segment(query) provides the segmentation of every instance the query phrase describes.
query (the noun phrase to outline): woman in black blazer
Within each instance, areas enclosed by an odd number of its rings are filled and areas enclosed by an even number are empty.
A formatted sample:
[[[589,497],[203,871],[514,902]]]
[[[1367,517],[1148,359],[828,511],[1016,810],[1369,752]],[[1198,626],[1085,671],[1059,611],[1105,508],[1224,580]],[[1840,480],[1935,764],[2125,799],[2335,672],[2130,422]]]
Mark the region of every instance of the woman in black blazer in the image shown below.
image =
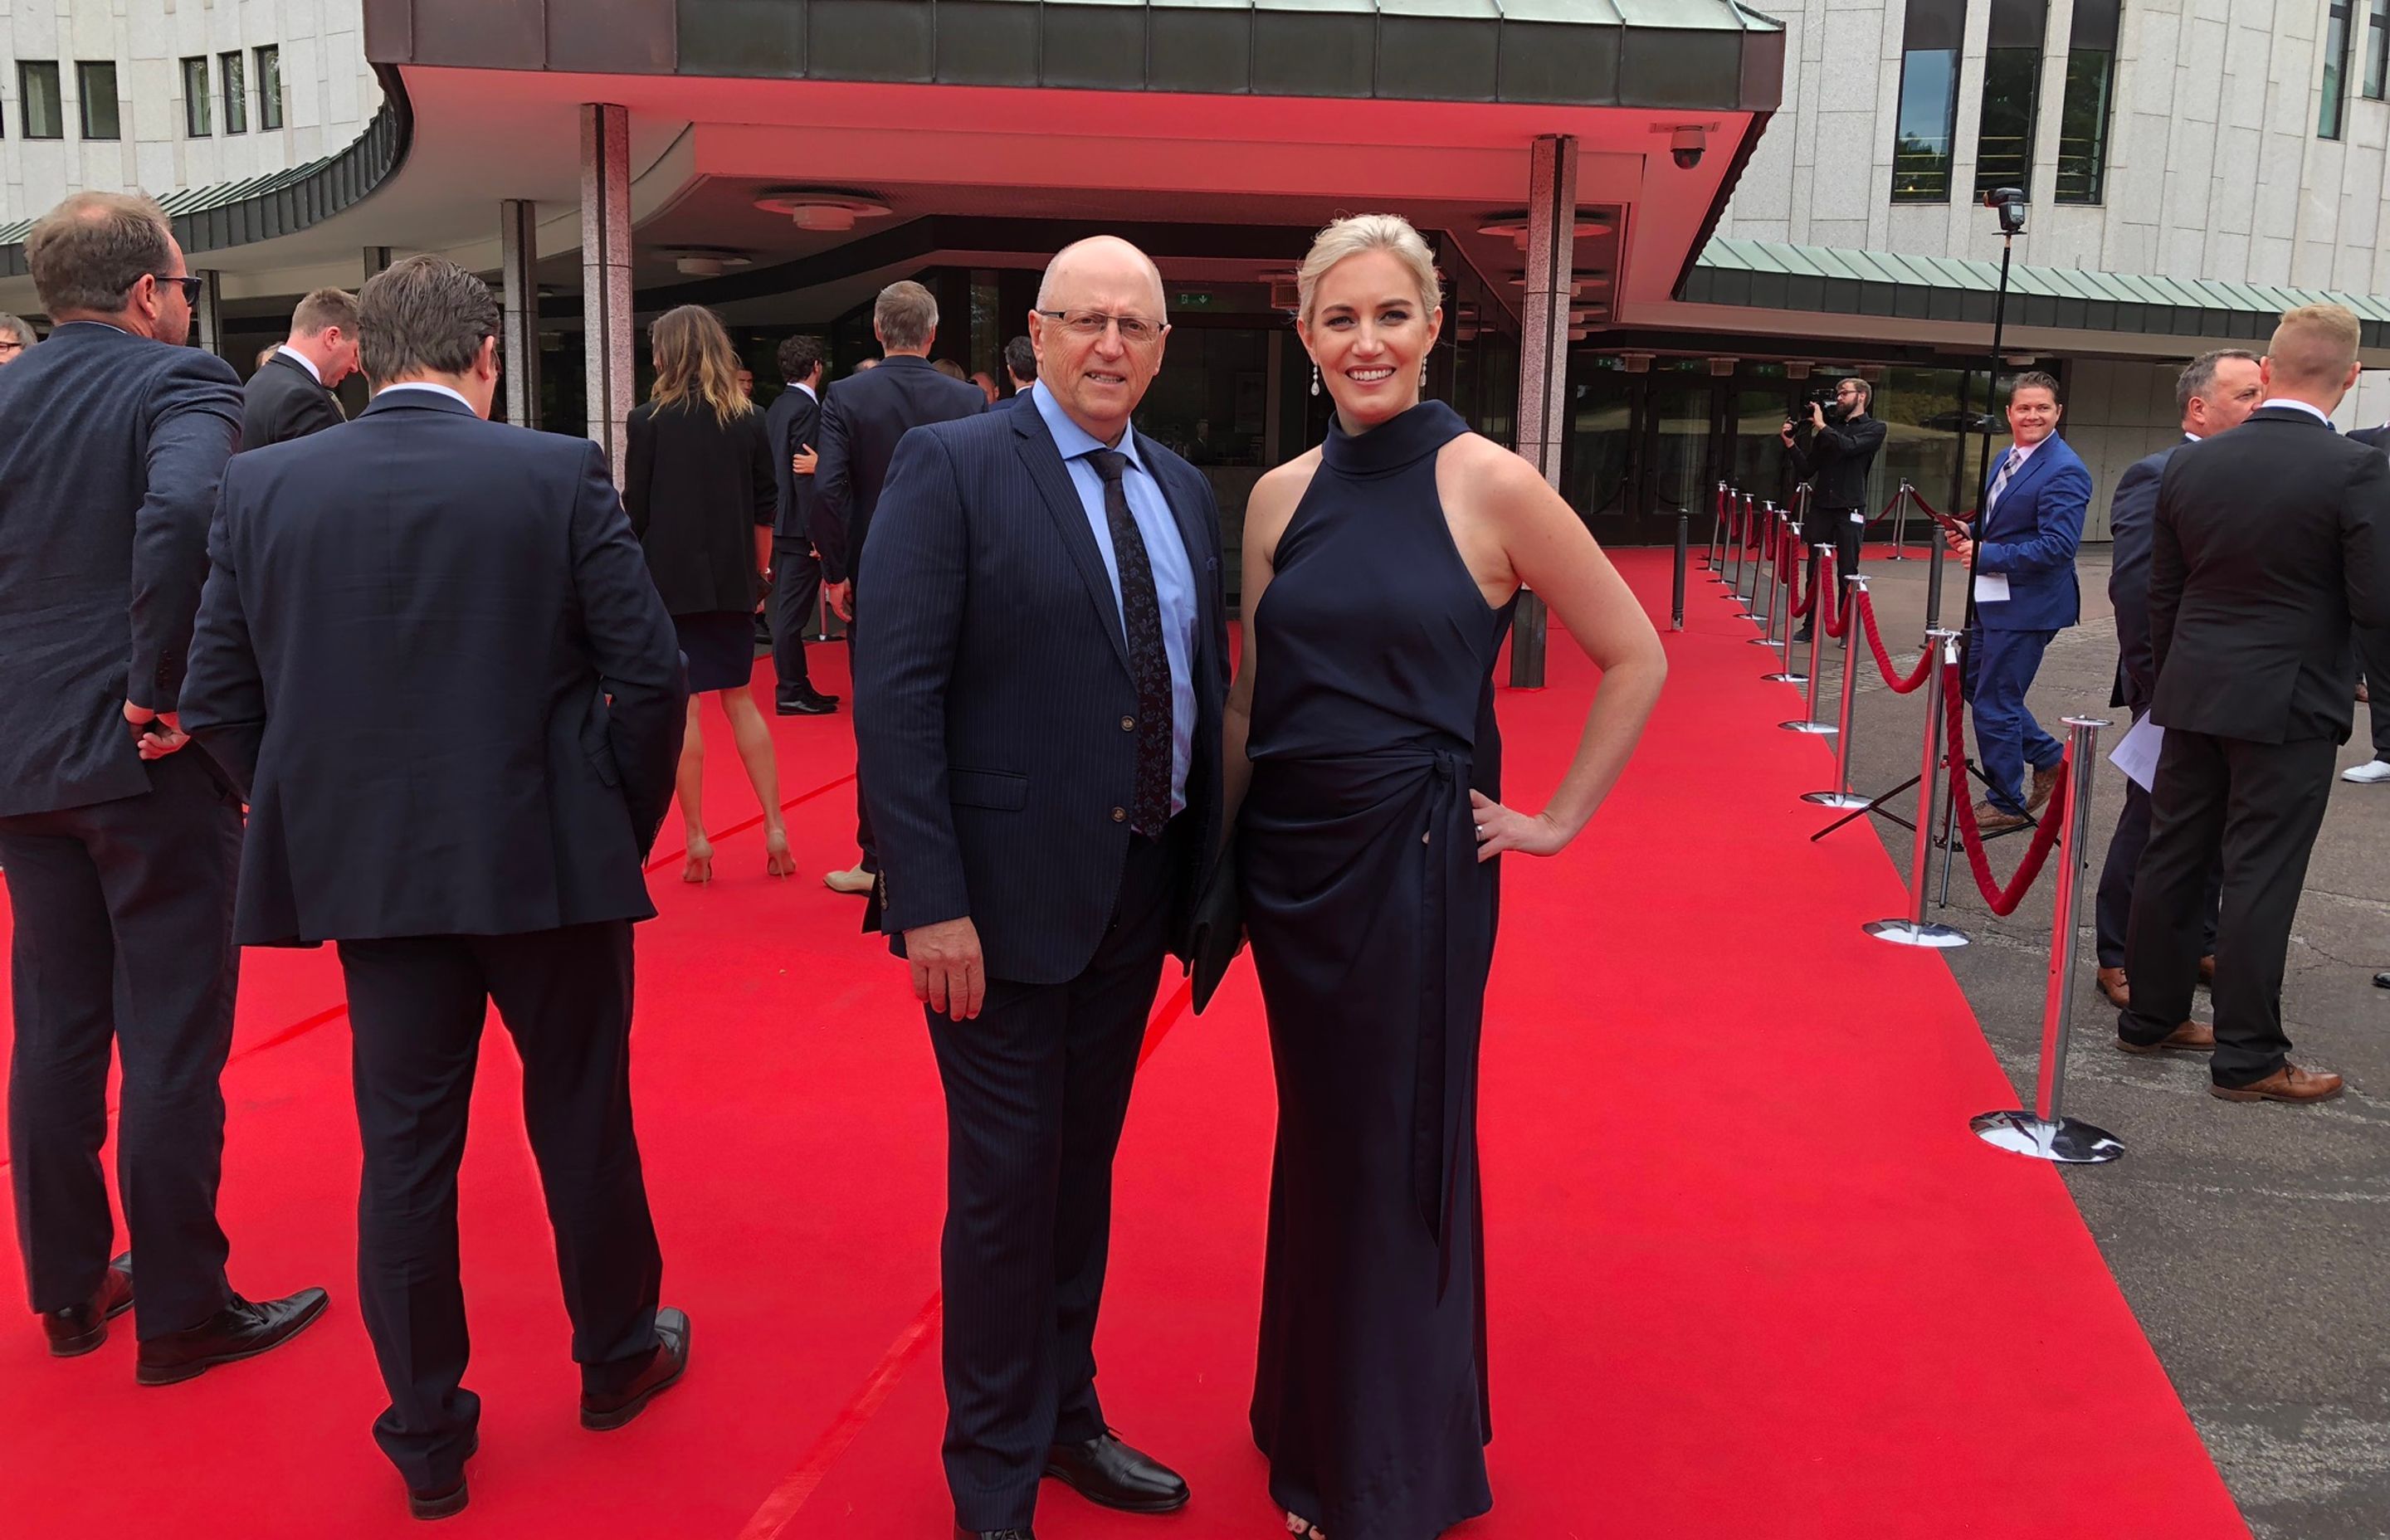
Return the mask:
[[[709,310],[690,304],[668,312],[650,327],[656,379],[649,398],[629,414],[624,502],[687,661],[690,700],[676,790],[687,834],[683,880],[702,883],[711,879],[713,850],[700,823],[703,752],[699,710],[702,694],[713,693],[728,718],[738,751],[763,809],[769,874],[783,878],[794,872],[777,798],[775,754],[767,726],[748,688],[754,660],[752,617],[767,570],[777,488],[764,417],[738,383],[738,360],[725,329]]]

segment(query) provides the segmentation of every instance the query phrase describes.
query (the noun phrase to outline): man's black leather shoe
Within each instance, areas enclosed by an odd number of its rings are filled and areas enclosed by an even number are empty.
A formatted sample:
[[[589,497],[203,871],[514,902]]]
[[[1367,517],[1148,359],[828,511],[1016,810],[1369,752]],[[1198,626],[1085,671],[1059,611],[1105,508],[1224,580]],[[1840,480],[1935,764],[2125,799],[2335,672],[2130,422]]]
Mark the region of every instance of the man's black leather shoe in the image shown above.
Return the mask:
[[[1189,1486],[1176,1473],[1108,1432],[1098,1439],[1051,1447],[1045,1475],[1063,1482],[1092,1503],[1133,1514],[1176,1511],[1189,1501]]]
[[[968,1531],[957,1526],[955,1532],[957,1540],[1035,1540],[1033,1532],[1025,1528],[982,1531]]]
[[[776,713],[781,715],[822,715],[835,712],[841,697],[808,689],[776,695]]]
[[[41,1315],[52,1356],[64,1358],[86,1354],[103,1345],[108,1334],[108,1321],[132,1308],[134,1299],[130,1256],[128,1252],[113,1259],[97,1292],[87,1303]]]
[[[456,1480],[448,1485],[427,1490],[408,1489],[408,1506],[411,1518],[420,1521],[434,1521],[455,1516],[469,1507],[469,1495],[466,1476],[461,1469]],[[471,1436],[463,1458],[469,1461],[478,1452],[478,1431]]]
[[[581,1398],[581,1424],[586,1431],[602,1431],[617,1430],[636,1418],[653,1397],[674,1385],[685,1371],[689,1358],[690,1321],[685,1313],[669,1305],[657,1310],[658,1351],[645,1370],[622,1390],[603,1395],[585,1391]]]
[[[144,1386],[161,1386],[192,1379],[212,1367],[256,1356],[282,1344],[321,1316],[329,1296],[322,1288],[311,1288],[284,1298],[253,1304],[236,1294],[225,1307],[201,1325],[139,1343],[135,1380]]]

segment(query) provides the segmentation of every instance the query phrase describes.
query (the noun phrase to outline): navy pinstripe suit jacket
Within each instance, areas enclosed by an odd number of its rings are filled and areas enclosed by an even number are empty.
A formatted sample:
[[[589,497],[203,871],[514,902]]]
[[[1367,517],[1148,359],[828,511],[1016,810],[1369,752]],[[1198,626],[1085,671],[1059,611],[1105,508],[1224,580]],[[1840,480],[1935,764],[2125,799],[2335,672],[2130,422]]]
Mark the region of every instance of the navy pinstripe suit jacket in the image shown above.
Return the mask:
[[[1046,984],[1075,978],[1090,961],[1111,917],[1131,831],[1124,818],[1135,783],[1137,697],[1119,610],[1084,507],[1042,417],[1034,410],[1001,411],[915,429],[899,444],[878,510],[857,608],[870,617],[868,645],[856,650],[854,686],[859,768],[883,866],[883,927],[901,956],[903,930],[969,915],[979,931],[989,978]],[[1218,511],[1208,482],[1181,458],[1146,439],[1139,448],[1172,508],[1198,584],[1199,617],[1192,666],[1197,710],[1186,801],[1206,858],[1219,841],[1221,722],[1228,677]],[[1191,862],[1176,909],[1189,912],[1204,861]]]

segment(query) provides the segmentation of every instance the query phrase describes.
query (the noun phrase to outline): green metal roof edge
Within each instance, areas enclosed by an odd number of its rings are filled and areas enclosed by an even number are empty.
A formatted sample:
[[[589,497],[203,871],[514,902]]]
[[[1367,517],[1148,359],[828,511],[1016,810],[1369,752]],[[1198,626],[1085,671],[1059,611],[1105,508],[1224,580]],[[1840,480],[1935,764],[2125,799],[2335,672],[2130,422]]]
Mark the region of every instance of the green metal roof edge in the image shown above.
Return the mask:
[[[1988,321],[1997,297],[1998,263],[1967,259],[1715,237],[1691,265],[1680,299],[1753,307]],[[2262,339],[2273,317],[2294,305],[2326,302],[2346,306],[2361,319],[2367,347],[2390,346],[2390,298],[2305,288],[2015,263],[2010,273],[2009,319],[2015,324],[2069,329]],[[1791,303],[1788,295],[1796,282],[1808,303]],[[1731,276],[1728,282],[1711,282],[1712,274]]]

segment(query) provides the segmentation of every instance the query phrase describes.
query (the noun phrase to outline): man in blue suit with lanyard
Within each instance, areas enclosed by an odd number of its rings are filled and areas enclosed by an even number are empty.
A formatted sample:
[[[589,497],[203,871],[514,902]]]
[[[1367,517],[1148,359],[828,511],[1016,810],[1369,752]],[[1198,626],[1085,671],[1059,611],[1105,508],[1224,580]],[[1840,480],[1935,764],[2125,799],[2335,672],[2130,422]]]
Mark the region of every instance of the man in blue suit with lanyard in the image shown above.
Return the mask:
[[[1972,571],[1976,619],[1967,639],[1965,686],[1973,712],[1978,748],[1990,791],[1974,811],[1979,828],[1987,834],[2025,827],[2049,799],[2059,779],[2064,746],[2039,727],[2024,703],[2045,650],[2057,633],[2079,621],[2080,602],[2075,563],[2093,483],[2079,456],[2055,433],[2062,412],[2055,378],[2031,370],[2017,378],[2007,412],[2014,444],[1995,469],[1972,540],[1954,533],[1946,536],[1952,552]],[[2031,789],[2024,786],[2026,765],[2033,770]]]

